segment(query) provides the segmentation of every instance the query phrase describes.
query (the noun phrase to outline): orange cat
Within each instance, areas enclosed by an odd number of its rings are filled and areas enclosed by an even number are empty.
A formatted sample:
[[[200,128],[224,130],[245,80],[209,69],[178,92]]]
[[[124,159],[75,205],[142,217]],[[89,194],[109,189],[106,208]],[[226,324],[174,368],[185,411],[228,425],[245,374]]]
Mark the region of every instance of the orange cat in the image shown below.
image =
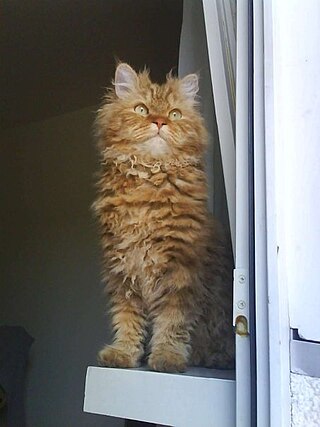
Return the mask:
[[[114,342],[100,350],[99,360],[102,365],[113,367],[137,367],[145,356],[150,368],[157,371],[184,371],[188,365],[201,365],[225,368],[233,367],[234,341],[232,329],[232,258],[229,245],[219,225],[208,213],[206,178],[203,159],[207,137],[202,118],[197,110],[195,98],[198,90],[198,78],[194,73],[180,80],[169,75],[165,84],[160,85],[152,83],[146,70],[138,75],[128,64],[120,63],[116,70],[113,89],[108,90],[104,106],[99,110],[96,124],[101,158],[101,174],[98,184],[99,196],[93,206],[101,227],[104,268],[104,279],[110,301],[114,332]]]

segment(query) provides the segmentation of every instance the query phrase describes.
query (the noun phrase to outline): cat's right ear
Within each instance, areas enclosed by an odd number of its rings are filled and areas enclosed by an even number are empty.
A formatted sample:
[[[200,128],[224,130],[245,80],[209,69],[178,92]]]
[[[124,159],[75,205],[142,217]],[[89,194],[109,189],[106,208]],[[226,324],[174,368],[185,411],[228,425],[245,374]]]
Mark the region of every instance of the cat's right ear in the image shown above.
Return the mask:
[[[197,74],[190,74],[186,76],[181,80],[181,85],[182,91],[186,97],[190,99],[194,99],[196,95],[199,90],[199,78]]]
[[[124,63],[120,63],[116,69],[114,81],[115,91],[116,95],[121,99],[125,98],[126,96],[136,88],[138,77],[136,73],[128,64]]]

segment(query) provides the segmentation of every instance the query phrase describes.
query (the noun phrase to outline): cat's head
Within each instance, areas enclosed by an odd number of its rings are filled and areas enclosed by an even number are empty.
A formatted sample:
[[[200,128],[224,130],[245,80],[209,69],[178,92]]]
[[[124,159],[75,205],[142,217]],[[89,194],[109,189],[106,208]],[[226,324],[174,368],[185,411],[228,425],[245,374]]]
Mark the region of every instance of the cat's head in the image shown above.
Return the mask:
[[[162,85],[152,83],[147,70],[137,74],[127,63],[120,63],[116,69],[113,86],[107,93],[106,102],[99,111],[96,123],[100,148],[113,147],[119,153],[152,159],[179,158],[186,156],[202,157],[206,142],[206,133],[201,116],[198,111],[196,97],[198,90],[198,77],[195,73],[188,75],[182,79],[174,78],[170,73],[167,77],[167,81]]]

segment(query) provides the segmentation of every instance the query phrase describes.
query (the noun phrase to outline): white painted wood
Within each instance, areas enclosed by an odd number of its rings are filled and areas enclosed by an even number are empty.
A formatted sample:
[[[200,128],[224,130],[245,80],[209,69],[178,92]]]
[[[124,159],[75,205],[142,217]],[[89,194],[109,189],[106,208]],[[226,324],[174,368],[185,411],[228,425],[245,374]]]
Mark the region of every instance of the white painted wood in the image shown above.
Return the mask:
[[[235,94],[234,82],[232,82],[232,62],[228,56],[227,51],[231,52],[231,47],[226,45],[221,28],[223,16],[219,15],[219,10],[217,0],[203,0],[203,6],[206,29],[208,50],[213,91],[216,116],[218,129],[226,192],[232,241],[234,252],[235,250],[236,219],[235,192],[235,151],[234,118],[235,106],[234,104]]]
[[[277,1],[264,1],[264,65],[265,85],[264,89],[265,95],[265,145],[266,167],[266,197],[267,229],[267,263],[269,314],[268,318],[269,330],[269,355],[270,377],[270,427],[289,427],[291,415],[290,388],[290,370],[289,345],[290,333],[289,324],[287,283],[279,267],[283,262],[283,251],[278,246],[279,238],[283,229],[279,225],[279,213],[277,207],[278,200],[276,176],[276,145],[280,143],[277,133],[281,123],[277,116],[278,107],[275,96],[276,85],[279,83],[275,74],[276,66],[279,62],[279,53],[277,48],[278,36],[277,30],[278,26],[277,15],[274,9],[274,5]]]
[[[281,212],[282,239],[279,243],[280,249],[286,253],[282,267],[288,283],[290,326],[299,330],[299,334],[305,339],[320,341],[320,331],[317,320],[320,310],[319,278],[320,274],[320,252],[319,248],[320,234],[320,136],[320,58],[319,53],[320,31],[320,2],[316,0],[304,2],[294,0],[289,2],[274,2],[274,13],[276,17],[276,35],[275,44],[278,59],[275,69],[276,86],[275,101],[277,108],[277,119],[279,123],[276,135],[276,176],[279,194],[279,204],[278,208]]]
[[[235,427],[235,384],[233,371],[219,371],[201,368],[192,368],[185,374],[170,374],[153,372],[142,369],[125,369],[89,367],[87,371],[85,390],[84,411],[92,413],[137,420],[177,427]]]
[[[246,0],[241,0],[237,2],[237,56],[236,89],[237,87],[236,106],[236,193],[236,269],[249,271],[249,208],[248,203],[249,199],[248,192],[248,82],[248,4]],[[250,336],[241,336],[237,334],[236,337],[236,411],[237,427],[250,427],[251,417],[250,340]],[[234,286],[236,295],[236,286],[246,285],[243,291],[244,299],[248,304],[249,298],[249,277],[243,284],[235,282]],[[248,319],[249,327],[250,333],[250,319]]]
[[[256,339],[256,351],[257,407],[257,427],[270,427],[270,400],[269,396],[270,390],[269,360],[268,299],[267,274],[267,237],[266,214],[266,179],[265,156],[265,125],[264,94],[264,57],[263,0],[253,0],[253,66],[254,70],[253,77],[253,109],[254,131],[254,216],[255,238],[255,269]]]

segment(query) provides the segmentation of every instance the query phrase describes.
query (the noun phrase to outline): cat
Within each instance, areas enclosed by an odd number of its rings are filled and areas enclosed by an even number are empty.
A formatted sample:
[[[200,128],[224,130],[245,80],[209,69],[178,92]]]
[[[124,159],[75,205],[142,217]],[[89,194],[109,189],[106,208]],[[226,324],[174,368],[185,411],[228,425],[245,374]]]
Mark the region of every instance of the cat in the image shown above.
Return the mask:
[[[151,370],[169,372],[183,372],[190,364],[219,368],[232,368],[234,361],[234,340],[232,324],[232,280],[233,262],[230,244],[218,222],[207,211],[207,186],[203,159],[207,142],[207,132],[197,107],[198,77],[195,73],[178,80],[169,73],[165,84],[159,85],[151,82],[148,70],[137,73],[127,63],[118,63],[112,88],[108,89],[104,102],[97,114],[96,129],[101,168],[98,184],[98,195],[93,207],[100,224],[103,254],[103,278],[110,303],[115,340],[99,352],[98,359],[102,366],[127,368],[138,367],[145,358]]]

